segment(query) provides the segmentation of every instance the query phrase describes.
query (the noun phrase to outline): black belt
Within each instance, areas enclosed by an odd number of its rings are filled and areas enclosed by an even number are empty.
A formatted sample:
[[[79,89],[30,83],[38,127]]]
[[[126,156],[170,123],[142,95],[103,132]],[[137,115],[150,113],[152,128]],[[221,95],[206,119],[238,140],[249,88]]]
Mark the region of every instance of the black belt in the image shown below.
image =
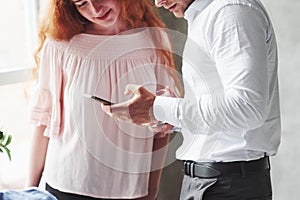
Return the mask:
[[[243,176],[248,172],[255,172],[264,171],[268,169],[270,169],[269,158],[268,156],[262,158],[257,160],[247,161],[223,162],[200,162],[202,163],[187,160],[183,161],[183,172],[187,175],[193,177],[208,178],[212,178],[221,176],[225,176],[235,174],[241,174],[241,176]]]

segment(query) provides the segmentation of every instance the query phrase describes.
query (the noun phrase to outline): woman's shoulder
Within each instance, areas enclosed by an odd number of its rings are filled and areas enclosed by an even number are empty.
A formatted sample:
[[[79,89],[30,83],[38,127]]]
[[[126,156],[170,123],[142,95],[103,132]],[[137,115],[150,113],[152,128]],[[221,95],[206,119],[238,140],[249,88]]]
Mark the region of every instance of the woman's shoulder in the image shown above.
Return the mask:
[[[81,34],[74,35],[71,39],[67,40],[58,40],[51,38],[47,38],[44,45],[45,46],[51,49],[54,49],[62,52],[66,55],[72,56],[73,55],[85,56],[101,39],[94,37],[88,36],[90,35],[79,33]]]
[[[69,41],[61,40],[56,40],[52,38],[48,37],[49,38],[46,38],[44,45],[45,46],[47,46],[58,50],[62,50],[62,51],[66,49],[68,47]]]

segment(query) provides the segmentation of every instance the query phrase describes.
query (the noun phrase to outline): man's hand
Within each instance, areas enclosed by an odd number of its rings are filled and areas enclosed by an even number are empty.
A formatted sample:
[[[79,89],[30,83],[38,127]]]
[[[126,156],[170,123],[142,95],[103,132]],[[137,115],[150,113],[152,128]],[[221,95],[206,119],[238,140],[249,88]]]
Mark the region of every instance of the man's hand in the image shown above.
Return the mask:
[[[173,126],[169,124],[165,123],[158,123],[160,124],[155,124],[151,126],[149,126],[149,128],[154,134],[155,132],[155,138],[162,138],[166,136],[168,134],[169,134],[173,133],[173,129],[172,131]]]
[[[126,95],[133,94],[133,97],[129,100],[128,101],[117,104],[111,105],[113,106],[103,105],[102,103],[102,109],[113,118],[119,119],[139,125],[147,125],[152,126],[150,125],[155,124],[159,122],[154,118],[153,109],[153,105],[156,95],[150,92],[143,87],[139,85],[132,85],[130,84],[126,86],[126,90],[125,93]]]

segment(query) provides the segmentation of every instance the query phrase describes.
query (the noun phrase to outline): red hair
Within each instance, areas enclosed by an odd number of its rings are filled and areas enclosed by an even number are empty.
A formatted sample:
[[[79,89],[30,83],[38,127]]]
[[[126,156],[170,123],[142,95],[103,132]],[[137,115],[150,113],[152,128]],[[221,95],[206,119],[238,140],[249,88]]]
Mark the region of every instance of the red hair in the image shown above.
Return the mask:
[[[85,32],[86,28],[86,24],[90,22],[85,19],[77,10],[72,0],[49,0],[48,8],[40,25],[39,34],[39,45],[34,55],[36,66],[33,71],[35,79],[37,77],[37,73],[39,66],[39,59],[38,55],[45,41],[46,37],[49,37],[53,39],[58,41],[63,40],[67,41],[77,34]],[[117,0],[121,5],[121,9],[119,19],[122,23],[126,25],[128,30],[131,29],[143,27],[152,27],[165,28],[165,25],[159,16],[157,8],[153,4],[152,0]],[[175,66],[171,52],[164,50],[157,50],[157,52],[165,58],[166,64],[175,70]],[[159,43],[163,39],[157,34],[153,40]]]

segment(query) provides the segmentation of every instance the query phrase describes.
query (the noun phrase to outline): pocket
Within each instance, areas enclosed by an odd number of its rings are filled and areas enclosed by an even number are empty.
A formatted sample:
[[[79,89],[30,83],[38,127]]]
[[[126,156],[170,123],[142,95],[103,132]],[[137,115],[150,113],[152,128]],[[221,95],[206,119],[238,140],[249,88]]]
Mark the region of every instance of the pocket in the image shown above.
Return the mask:
[[[206,190],[205,193],[205,195],[210,195],[223,193],[227,193],[230,189],[232,185],[232,178],[230,177],[219,177],[218,179],[217,177],[217,182]]]
[[[268,200],[272,199],[272,186],[271,182],[270,173],[269,171],[265,171],[265,173],[263,173],[249,174],[248,176],[249,182],[248,180],[248,185],[252,185],[252,187],[247,190],[247,194],[248,193],[250,198],[247,199],[252,200]]]
[[[202,200],[203,195],[205,191],[211,187],[217,182],[217,178],[198,178],[196,177],[192,178],[186,175],[185,175],[183,180],[182,185],[180,197],[180,200]]]

